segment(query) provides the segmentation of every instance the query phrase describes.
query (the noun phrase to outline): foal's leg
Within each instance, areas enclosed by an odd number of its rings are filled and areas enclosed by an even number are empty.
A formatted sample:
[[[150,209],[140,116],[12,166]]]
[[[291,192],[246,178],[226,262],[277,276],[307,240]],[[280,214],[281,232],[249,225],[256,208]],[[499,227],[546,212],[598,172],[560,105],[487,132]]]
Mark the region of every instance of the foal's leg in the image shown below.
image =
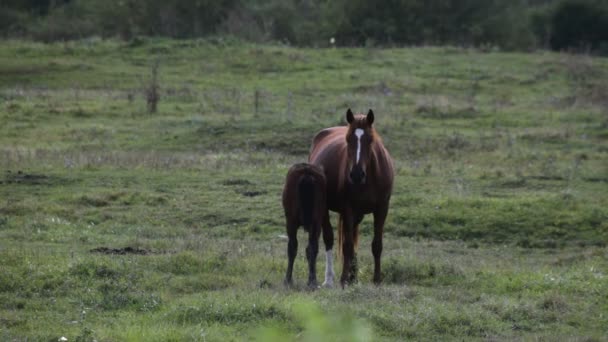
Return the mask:
[[[374,257],[374,277],[373,279],[374,283],[379,284],[381,281],[381,255],[383,247],[383,228],[388,211],[388,203],[382,205],[373,212],[374,222],[374,235],[372,243],[372,253]]]
[[[308,286],[311,288],[317,288],[316,269],[316,260],[318,253],[318,243],[320,231],[321,228],[319,223],[315,222],[309,228],[309,241],[306,250],[309,269]]]
[[[287,252],[288,256],[288,264],[285,278],[284,283],[288,286],[292,285],[292,274],[294,261],[297,253],[298,242],[297,241],[297,230],[298,226],[297,223],[291,222],[287,222],[288,246]]]
[[[323,285],[325,287],[333,287],[335,274],[334,275],[333,258],[333,252],[332,250],[334,242],[333,228],[332,228],[329,217],[329,211],[326,211],[323,219],[322,226],[323,237],[324,243],[326,250],[326,260],[325,277]]]

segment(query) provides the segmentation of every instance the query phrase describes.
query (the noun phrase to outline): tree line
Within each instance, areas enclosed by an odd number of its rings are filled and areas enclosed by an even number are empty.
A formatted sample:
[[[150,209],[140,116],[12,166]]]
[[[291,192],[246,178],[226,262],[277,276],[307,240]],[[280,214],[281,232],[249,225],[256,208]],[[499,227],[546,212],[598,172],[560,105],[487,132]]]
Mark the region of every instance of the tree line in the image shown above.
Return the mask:
[[[551,48],[555,50],[581,50],[607,54],[608,50],[608,1],[601,0],[327,0],[56,0],[0,0],[0,34],[5,37],[16,37],[47,41],[78,39],[94,36],[117,37],[128,40],[140,36],[159,36],[186,38],[227,35],[254,42],[277,41],[299,46],[392,46],[415,45],[447,45],[501,48],[507,50],[527,50],[539,48]]]

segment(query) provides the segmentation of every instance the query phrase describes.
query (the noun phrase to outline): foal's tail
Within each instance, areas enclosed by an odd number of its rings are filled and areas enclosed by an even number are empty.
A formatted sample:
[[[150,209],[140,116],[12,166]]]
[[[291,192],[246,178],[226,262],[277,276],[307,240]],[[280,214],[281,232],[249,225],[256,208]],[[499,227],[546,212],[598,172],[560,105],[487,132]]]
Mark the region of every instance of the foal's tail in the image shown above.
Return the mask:
[[[300,177],[298,184],[298,200],[301,211],[301,222],[304,227],[306,231],[309,231],[314,219],[313,217],[314,213],[315,199],[315,192],[316,186],[314,177],[309,174],[305,174]]]
[[[343,215],[341,214],[339,215],[337,231],[338,229],[338,258],[342,257],[343,259],[343,254],[344,228]],[[357,224],[353,228],[353,247],[356,252],[356,248],[357,250],[359,239],[359,228]]]

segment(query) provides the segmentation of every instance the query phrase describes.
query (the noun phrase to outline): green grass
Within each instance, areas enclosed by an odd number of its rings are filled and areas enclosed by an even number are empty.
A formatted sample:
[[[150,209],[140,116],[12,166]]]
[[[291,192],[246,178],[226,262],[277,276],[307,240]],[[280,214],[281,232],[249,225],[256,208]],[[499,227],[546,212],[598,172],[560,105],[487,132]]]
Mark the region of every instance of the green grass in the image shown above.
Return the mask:
[[[46,44],[18,41],[0,41],[0,297],[0,340],[56,340],[65,335],[70,341],[267,340],[319,340],[319,336],[334,340],[605,340],[607,327],[608,207],[608,59],[545,53],[490,53],[454,48],[368,49],[307,49],[246,44],[225,39],[172,41],[148,39],[138,44],[97,40]],[[395,160],[397,176],[385,232],[382,286],[372,286],[371,218],[364,219],[359,250],[359,283],[345,289],[306,290],[305,236],[301,233],[293,290],[281,286],[287,261],[280,193],[288,166],[305,160],[312,136],[321,128],[341,124],[347,106],[361,112],[373,107],[377,117],[376,125]],[[144,90],[156,59],[159,63],[161,97],[157,114],[147,114]],[[324,258],[320,252],[318,278],[322,277]]]

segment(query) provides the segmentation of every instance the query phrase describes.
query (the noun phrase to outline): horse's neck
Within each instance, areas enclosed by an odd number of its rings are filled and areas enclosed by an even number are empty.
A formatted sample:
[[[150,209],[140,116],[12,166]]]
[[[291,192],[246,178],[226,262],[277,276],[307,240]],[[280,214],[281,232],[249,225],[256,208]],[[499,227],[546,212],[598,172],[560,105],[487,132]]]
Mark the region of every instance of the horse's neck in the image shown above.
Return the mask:
[[[338,170],[337,174],[338,178],[337,181],[339,191],[343,191],[347,183],[347,179],[346,175],[348,171],[348,160],[346,150],[347,148],[345,143],[344,146],[340,146],[339,149],[342,151],[338,154],[340,159],[338,165]]]
[[[387,151],[381,143],[372,148],[371,153],[370,162],[368,166],[369,171],[370,171],[377,176],[382,175],[384,169],[384,173],[389,172],[392,176],[393,170],[393,166]],[[390,168],[390,170],[385,170],[386,168]]]

